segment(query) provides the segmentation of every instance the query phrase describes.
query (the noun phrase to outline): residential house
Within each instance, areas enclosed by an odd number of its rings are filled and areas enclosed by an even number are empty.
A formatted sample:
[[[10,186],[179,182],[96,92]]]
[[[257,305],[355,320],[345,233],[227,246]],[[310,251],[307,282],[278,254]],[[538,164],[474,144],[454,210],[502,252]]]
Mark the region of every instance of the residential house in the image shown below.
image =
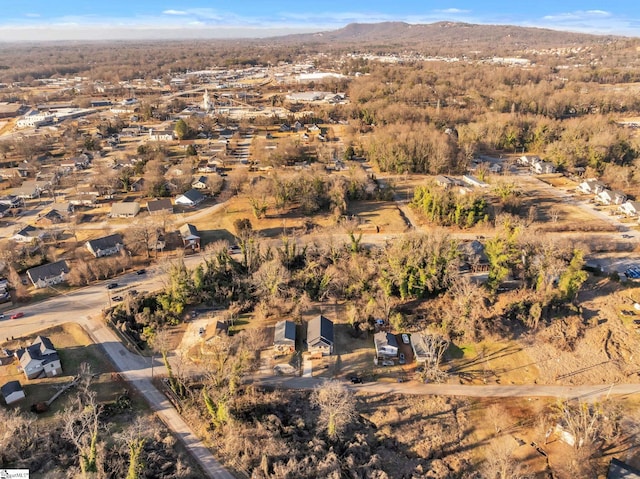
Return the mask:
[[[19,188],[14,189],[14,193],[18,198],[25,199],[30,199],[39,198],[41,194],[41,190],[35,181],[25,181]]]
[[[517,160],[518,165],[523,166],[532,166],[541,161],[541,160],[538,156],[524,155],[520,157]]]
[[[585,194],[594,194],[596,195],[602,191],[606,189],[606,186],[603,182],[593,179],[582,181],[577,188],[579,191]]]
[[[640,470],[633,467],[613,457],[610,462],[607,474],[606,479],[640,479]]]
[[[182,238],[185,249],[190,249],[194,251],[200,250],[200,242],[201,238],[197,229],[194,225],[190,224],[185,224],[179,230]]]
[[[205,196],[198,191],[194,189],[190,189],[182,195],[178,196],[175,200],[175,204],[186,206],[195,207],[200,203],[205,200]]]
[[[206,176],[201,176],[194,180],[194,181],[191,186],[195,189],[204,189],[208,188],[208,177]]]
[[[173,213],[173,206],[170,198],[161,198],[163,199],[152,200],[147,203],[147,208],[150,215],[159,215],[163,213]]]
[[[62,210],[51,208],[47,211],[39,214],[35,222],[40,226],[44,226],[49,227],[66,222],[67,217],[63,214]],[[66,203],[68,205],[70,204]]]
[[[18,349],[15,354],[19,361],[21,368],[27,379],[34,379],[43,376],[50,377],[59,376],[62,372],[62,368],[59,356],[50,339],[44,336],[37,336],[31,346]]]
[[[0,204],[6,205],[10,208],[18,208],[24,205],[24,200],[14,195],[8,195],[0,198]]]
[[[8,205],[0,203],[0,218],[2,218],[10,214],[10,208]]]
[[[625,194],[621,192],[604,189],[597,194],[595,200],[605,205],[613,205],[611,204],[619,205],[625,202],[627,198]]]
[[[135,192],[141,192],[144,190],[145,186],[145,181],[144,177],[137,177],[139,178],[132,179],[132,180],[129,186],[130,191]]]
[[[296,348],[296,324],[291,321],[282,320],[275,324],[274,341],[274,348],[277,354],[286,354],[295,352]]]
[[[374,335],[374,344],[376,352],[376,357],[379,359],[396,358],[398,355],[398,344],[396,336],[388,332],[380,331]]]
[[[640,212],[640,202],[638,201],[627,200],[627,201],[621,204],[618,209],[621,213],[629,217],[637,217]]]
[[[88,241],[86,243],[87,248],[96,258],[106,256],[117,254],[124,246],[123,240],[121,234],[114,234]]]
[[[173,141],[175,137],[173,130],[159,130],[149,129],[149,141],[158,141],[160,142],[165,141]]]
[[[489,172],[494,174],[498,174],[502,172],[503,168],[501,164],[499,163],[492,163],[489,167]]]
[[[410,340],[415,359],[419,363],[424,363],[434,361],[436,358],[433,357],[433,353],[432,349],[427,346],[427,341],[432,342],[426,338],[424,334],[414,333],[410,336]]]
[[[61,260],[56,262],[42,265],[27,270],[27,275],[36,288],[42,288],[61,283],[66,281],[66,277],[69,272],[69,268],[65,260]]]
[[[439,186],[446,188],[448,188],[454,185],[454,181],[450,178],[446,176],[442,175],[440,175],[435,177],[435,183]]]
[[[490,267],[490,263],[485,251],[484,245],[479,240],[474,240],[467,243],[463,243],[461,246],[462,257],[469,270],[473,272],[484,272],[488,271]]]
[[[35,226],[28,225],[23,228],[17,232],[11,237],[14,241],[22,243],[30,243],[39,240],[43,240],[51,235],[47,230],[34,227]]]
[[[8,382],[1,387],[0,386],[0,391],[7,405],[10,405],[25,398],[25,394],[19,381],[15,380]]]
[[[620,191],[614,190],[612,191],[613,195],[613,203],[617,205],[620,205],[627,201],[627,197],[625,193],[624,193]]]
[[[136,202],[116,202],[112,204],[111,210],[109,216],[112,218],[132,218],[136,216],[140,210],[140,203]]]
[[[464,175],[462,178],[464,182],[465,183],[469,185],[474,187],[487,188],[489,187],[489,185],[483,181],[472,175]]]
[[[75,206],[82,206],[93,207],[97,205],[97,195],[89,194],[79,194],[75,195],[71,195],[65,196],[65,201],[69,203],[70,205]]]
[[[307,347],[309,352],[314,356],[319,356],[332,355],[334,348],[334,329],[332,321],[321,315],[320,315],[308,322],[307,329]]]
[[[213,164],[209,163],[209,161],[205,160],[203,160],[199,162],[197,167],[197,171],[201,173],[214,173],[217,171],[217,167]]]
[[[536,163],[532,166],[532,170],[537,174],[548,174],[555,173],[556,170],[554,165],[551,163],[543,161],[541,161]]]

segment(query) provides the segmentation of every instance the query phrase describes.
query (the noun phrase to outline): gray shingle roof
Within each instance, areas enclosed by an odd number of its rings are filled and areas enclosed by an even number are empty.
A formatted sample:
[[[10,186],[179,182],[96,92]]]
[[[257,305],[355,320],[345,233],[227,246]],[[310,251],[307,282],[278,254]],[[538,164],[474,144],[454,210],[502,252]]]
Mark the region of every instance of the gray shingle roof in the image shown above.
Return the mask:
[[[58,276],[63,273],[69,273],[69,269],[67,264],[65,260],[61,260],[54,263],[45,264],[37,267],[32,268],[27,271],[27,274],[32,283],[37,283],[40,279],[44,280]]]
[[[121,234],[113,234],[103,237],[88,241],[87,243],[93,251],[108,249],[112,248],[116,246],[116,244],[124,244]]]

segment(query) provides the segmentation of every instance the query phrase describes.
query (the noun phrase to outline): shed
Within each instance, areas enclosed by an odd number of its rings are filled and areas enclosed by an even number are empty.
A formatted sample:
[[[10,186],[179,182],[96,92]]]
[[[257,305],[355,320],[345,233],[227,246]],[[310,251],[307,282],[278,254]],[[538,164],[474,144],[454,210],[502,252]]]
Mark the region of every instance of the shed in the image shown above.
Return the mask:
[[[25,394],[23,389],[19,381],[15,380],[14,381],[10,381],[3,385],[0,389],[2,395],[7,405],[10,405],[20,400],[25,398]]]

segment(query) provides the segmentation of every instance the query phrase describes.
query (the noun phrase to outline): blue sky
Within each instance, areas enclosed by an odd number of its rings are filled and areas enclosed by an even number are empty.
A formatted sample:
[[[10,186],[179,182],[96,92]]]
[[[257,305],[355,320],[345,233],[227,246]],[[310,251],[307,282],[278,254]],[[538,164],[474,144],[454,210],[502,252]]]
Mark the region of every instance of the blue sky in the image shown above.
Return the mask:
[[[332,30],[353,22],[405,21],[411,23],[428,23],[445,20],[487,24],[509,24],[594,33],[615,34],[640,37],[640,0],[612,0],[608,2],[587,0],[539,0],[532,2],[525,0],[460,0],[455,2],[426,0],[378,0],[264,1],[240,0],[233,1],[173,0],[94,0],[90,1],[70,0],[0,0],[0,41],[25,40],[155,38],[218,38],[261,37],[290,33]]]

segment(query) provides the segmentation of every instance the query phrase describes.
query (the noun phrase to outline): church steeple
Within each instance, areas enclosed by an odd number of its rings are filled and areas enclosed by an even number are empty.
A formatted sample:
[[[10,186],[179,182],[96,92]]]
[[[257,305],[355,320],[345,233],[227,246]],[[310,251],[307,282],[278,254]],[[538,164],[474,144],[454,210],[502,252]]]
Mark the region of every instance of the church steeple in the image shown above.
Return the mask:
[[[213,108],[209,94],[207,89],[205,89],[205,92],[203,98],[203,109],[206,113],[207,112],[211,111]]]

